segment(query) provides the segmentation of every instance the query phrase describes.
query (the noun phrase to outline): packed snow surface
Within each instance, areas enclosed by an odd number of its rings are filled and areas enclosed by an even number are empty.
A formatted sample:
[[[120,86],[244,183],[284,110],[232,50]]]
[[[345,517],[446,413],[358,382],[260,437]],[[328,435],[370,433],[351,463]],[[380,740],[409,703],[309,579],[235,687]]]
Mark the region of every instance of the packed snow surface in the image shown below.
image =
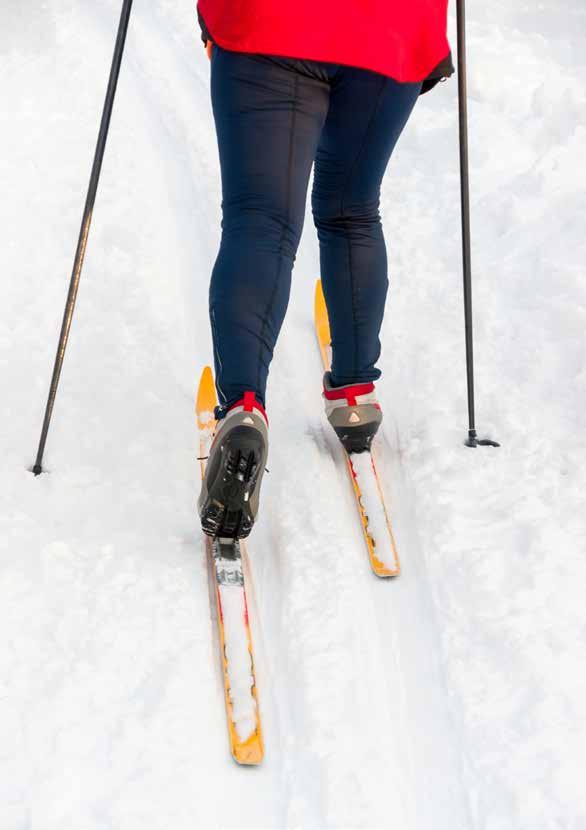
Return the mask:
[[[503,445],[498,449],[467,449],[460,255],[456,85],[453,80],[421,99],[390,166],[381,204],[391,255],[391,293],[383,333],[382,379],[377,388],[385,418],[377,452],[382,485],[389,492],[403,575],[392,582],[375,580],[370,570],[340,450],[322,415],[320,362],[310,319],[319,256],[309,215],[294,277],[291,303],[270,379],[271,455],[259,523],[250,541],[250,612],[266,752],[263,768],[242,770],[229,757],[220,665],[210,607],[205,549],[195,515],[200,465],[193,402],[201,367],[211,359],[206,287],[219,240],[220,182],[209,98],[209,67],[197,33],[193,2],[135,3],[79,298],[46,457],[47,473],[35,480],[31,473],[120,11],[120,0],[37,3],[5,0],[0,4],[0,268],[0,501],[0,827],[4,830],[179,830],[233,828],[372,830],[576,830],[586,827],[586,617],[583,604],[586,578],[586,282],[586,170],[586,8],[582,0],[468,0],[471,171],[478,427]]]

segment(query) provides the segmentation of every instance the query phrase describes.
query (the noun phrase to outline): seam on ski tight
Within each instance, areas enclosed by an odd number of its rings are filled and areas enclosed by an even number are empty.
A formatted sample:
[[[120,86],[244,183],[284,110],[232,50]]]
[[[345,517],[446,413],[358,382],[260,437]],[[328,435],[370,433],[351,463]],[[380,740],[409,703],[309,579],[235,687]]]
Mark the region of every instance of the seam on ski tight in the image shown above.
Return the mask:
[[[352,165],[342,189],[340,210],[341,216],[345,220],[344,202],[347,195],[347,190],[353,179],[356,168],[361,157],[370,135],[375,117],[378,111],[382,94],[386,84],[386,78],[381,77],[378,93],[362,141],[361,145]],[[358,362],[358,336],[356,314],[355,287],[354,274],[352,264],[352,256],[351,221],[344,222],[346,229],[346,234],[348,250],[348,264],[350,280],[354,347],[353,352],[353,372],[355,375]]]
[[[219,347],[219,339],[217,334],[217,330],[215,314],[215,309],[210,309],[210,318],[211,322],[213,347],[219,371],[217,372],[215,381],[216,387],[221,404],[225,406],[227,399],[220,385],[220,378],[222,374],[223,368]]]
[[[280,280],[283,261],[283,244],[287,231],[287,227],[290,222],[291,204],[291,189],[292,165],[294,150],[294,136],[296,125],[297,104],[299,76],[296,71],[293,76],[292,106],[291,127],[289,135],[289,147],[286,180],[286,210],[279,242],[279,255],[275,280],[268,305],[263,316],[263,322],[259,339],[259,355],[257,371],[257,388],[260,389],[264,338],[266,327],[276,298]]]

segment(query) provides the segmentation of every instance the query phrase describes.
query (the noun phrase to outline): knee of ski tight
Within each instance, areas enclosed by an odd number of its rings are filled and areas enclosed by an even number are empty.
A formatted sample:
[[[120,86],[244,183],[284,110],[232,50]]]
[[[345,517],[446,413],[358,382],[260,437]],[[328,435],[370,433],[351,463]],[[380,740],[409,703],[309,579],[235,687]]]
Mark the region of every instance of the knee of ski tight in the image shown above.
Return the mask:
[[[294,258],[298,247],[301,236],[303,221],[292,219],[277,211],[258,207],[231,207],[224,204],[223,209],[222,232],[222,243],[253,246],[268,252]]]
[[[318,230],[335,233],[370,232],[378,232],[381,227],[381,223],[378,200],[374,202],[361,204],[342,204],[340,199],[332,200],[319,198],[314,195],[312,199],[312,212],[315,226]]]

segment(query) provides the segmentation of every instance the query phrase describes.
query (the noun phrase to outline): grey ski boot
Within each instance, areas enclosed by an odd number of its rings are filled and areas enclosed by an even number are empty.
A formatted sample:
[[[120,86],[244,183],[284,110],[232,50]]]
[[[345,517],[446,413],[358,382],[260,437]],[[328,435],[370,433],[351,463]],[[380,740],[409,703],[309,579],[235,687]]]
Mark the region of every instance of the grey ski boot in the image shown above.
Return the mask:
[[[370,451],[372,442],[382,421],[382,412],[376,396],[374,383],[351,384],[339,387],[332,387],[330,372],[326,372],[323,381],[323,395],[327,418],[348,453],[360,453]]]
[[[226,416],[218,421],[207,464],[198,503],[203,531],[210,536],[222,538],[245,538],[250,534],[258,513],[260,488],[268,454],[268,421],[262,405],[257,401],[253,392],[245,392],[243,399],[230,408]]]

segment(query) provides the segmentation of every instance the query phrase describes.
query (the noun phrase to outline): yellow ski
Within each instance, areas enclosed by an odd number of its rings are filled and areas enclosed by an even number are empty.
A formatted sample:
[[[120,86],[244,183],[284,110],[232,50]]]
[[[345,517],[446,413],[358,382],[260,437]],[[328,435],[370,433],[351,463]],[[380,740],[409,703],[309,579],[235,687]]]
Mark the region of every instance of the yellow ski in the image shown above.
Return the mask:
[[[380,577],[393,577],[400,575],[400,563],[392,527],[386,506],[373,451],[353,455],[349,455],[343,450],[346,456],[347,467],[373,572]],[[314,315],[316,333],[325,371],[329,371],[331,366],[331,336],[327,308],[320,279],[316,283]]]
[[[245,554],[244,543],[231,539],[213,539],[206,536],[206,544],[214,580],[228,731],[231,754],[237,763],[245,765],[259,765],[263,759],[264,749],[256,684],[252,641],[248,613],[245,581],[242,558]],[[216,392],[211,367],[204,367],[197,394],[196,411],[200,440],[201,473],[203,478],[205,470],[205,460],[209,453],[216,425],[214,410],[217,404]]]

